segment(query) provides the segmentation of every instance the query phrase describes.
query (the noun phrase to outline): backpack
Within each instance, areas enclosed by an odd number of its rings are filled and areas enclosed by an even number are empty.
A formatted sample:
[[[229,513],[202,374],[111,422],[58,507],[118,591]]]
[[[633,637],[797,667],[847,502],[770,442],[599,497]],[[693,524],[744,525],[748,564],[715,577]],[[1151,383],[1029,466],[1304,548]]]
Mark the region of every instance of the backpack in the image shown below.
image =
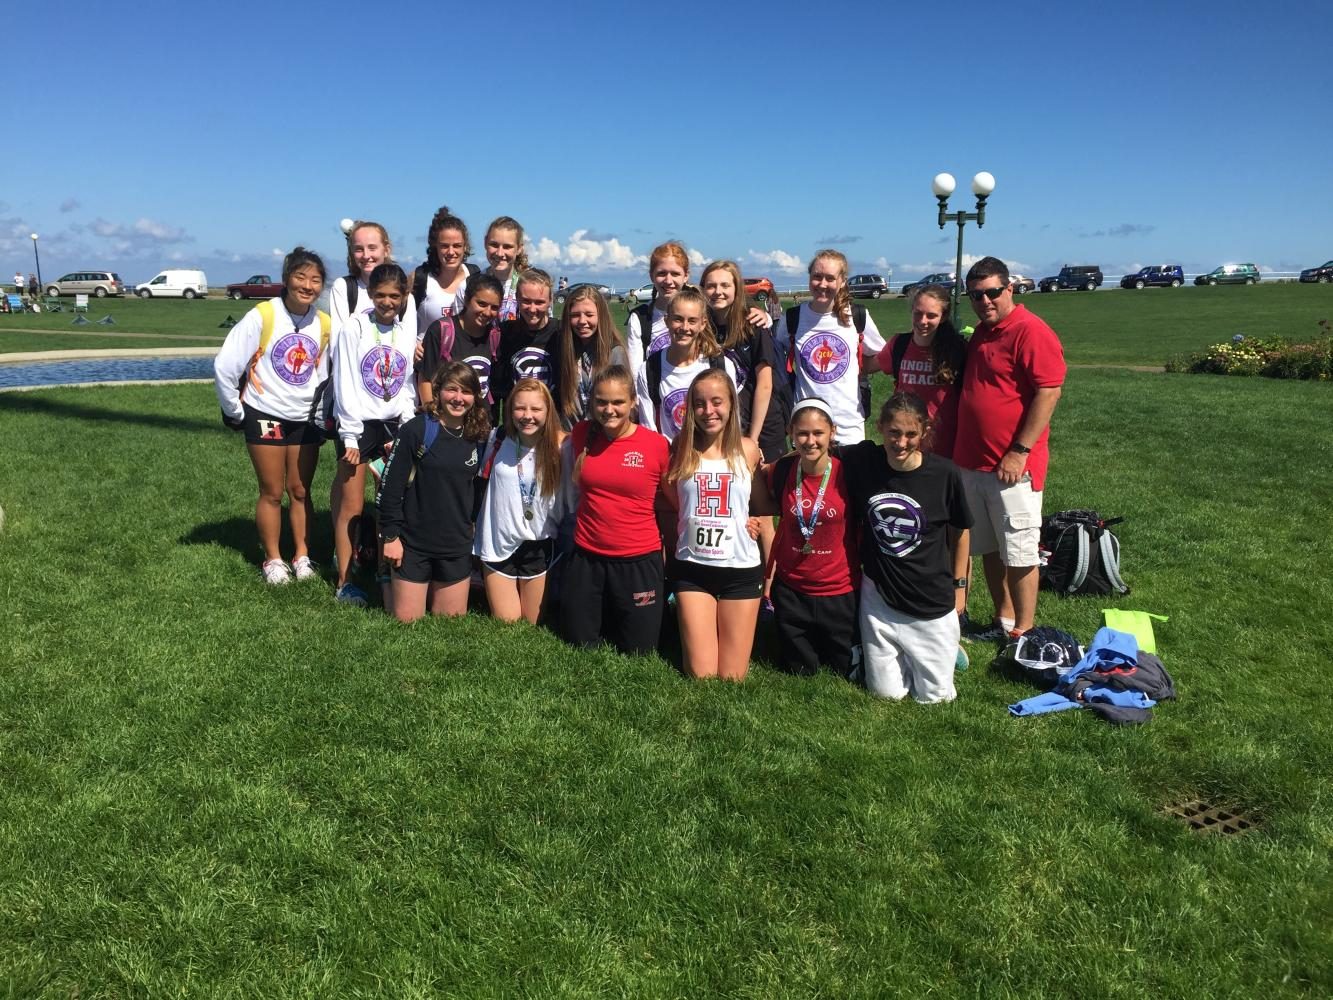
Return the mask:
[[[647,369],[647,388],[654,407],[654,414],[661,409],[660,385],[662,378],[663,363],[662,358],[664,351],[657,351],[649,355],[646,361]],[[725,370],[725,355],[721,353],[708,358],[709,368]]]
[[[1040,547],[1041,562],[1039,572],[1041,585],[1063,596],[1090,594],[1094,595],[1129,594],[1129,589],[1120,576],[1120,542],[1110,526],[1124,522],[1124,517],[1104,518],[1094,510],[1067,510],[1050,515],[1042,520]]]
[[[452,359],[452,351],[456,338],[456,321],[453,314],[447,314],[440,319],[439,345],[441,366]],[[501,326],[497,322],[491,324],[488,334],[488,344],[491,355],[493,367],[498,367],[501,336]],[[488,387],[487,402],[494,402],[493,392]],[[493,371],[491,382],[495,382],[495,372]]]
[[[274,335],[275,317],[273,302],[269,299],[259,302],[255,307],[261,318],[261,330],[259,344],[242,378],[242,388],[252,385],[256,393],[262,394],[264,389],[257,373],[257,367],[262,356],[266,353]],[[331,332],[331,317],[326,313],[318,310],[317,314],[321,332],[320,344],[317,355],[313,362],[316,367],[328,348]],[[332,380],[327,378],[318,388],[312,403],[309,419],[313,419],[314,415],[320,408],[320,403],[325,392]]]
[[[419,308],[425,297],[429,273],[424,265],[415,269],[413,275],[412,296]],[[465,261],[463,265],[466,269],[469,276],[479,273],[479,268],[476,264]]]
[[[350,274],[345,276],[346,298],[349,316],[354,314],[359,297],[359,277]],[[407,300],[405,299],[398,310],[398,317],[401,321],[405,316],[407,308]],[[421,301],[419,297],[415,299],[417,305]],[[413,290],[415,293],[415,284]],[[424,286],[424,279],[422,285]]]
[[[652,316],[656,294],[646,303],[638,306],[630,312],[629,316],[637,316],[639,320],[641,345],[644,357],[648,355],[652,340]],[[628,317],[626,328],[628,333]]]
[[[857,347],[858,395],[862,414],[868,417],[871,412],[871,388],[868,374],[864,370],[862,362],[862,353],[867,313],[865,307],[852,302],[851,309],[853,323],[858,335]],[[788,337],[786,367],[790,392],[794,403],[796,394],[796,368],[794,361],[798,326],[801,306],[798,304],[787,309],[785,314]]]
[[[894,337],[890,344],[891,356],[891,368],[886,372],[893,380],[896,388],[899,378],[899,371],[906,353],[911,343],[912,333],[903,333]],[[966,360],[966,341],[956,344],[956,349],[950,359],[953,365],[955,373],[954,386],[962,386],[962,373],[964,369]]]
[[[997,658],[1002,668],[1009,667],[1011,671],[1047,690],[1054,688],[1061,678],[1080,662],[1084,654],[1076,639],[1068,633],[1049,626],[1036,626],[1008,643]]]

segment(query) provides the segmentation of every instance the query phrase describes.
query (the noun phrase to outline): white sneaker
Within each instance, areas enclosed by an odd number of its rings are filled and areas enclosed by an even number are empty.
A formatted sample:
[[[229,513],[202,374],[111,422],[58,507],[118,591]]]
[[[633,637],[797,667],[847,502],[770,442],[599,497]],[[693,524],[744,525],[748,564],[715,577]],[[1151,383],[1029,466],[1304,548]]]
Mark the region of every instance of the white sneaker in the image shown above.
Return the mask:
[[[296,580],[301,581],[318,577],[318,569],[309,556],[302,556],[293,561],[292,568]]]
[[[263,563],[262,570],[265,582],[270,585],[283,585],[289,583],[292,578],[291,570],[282,559],[272,559]]]

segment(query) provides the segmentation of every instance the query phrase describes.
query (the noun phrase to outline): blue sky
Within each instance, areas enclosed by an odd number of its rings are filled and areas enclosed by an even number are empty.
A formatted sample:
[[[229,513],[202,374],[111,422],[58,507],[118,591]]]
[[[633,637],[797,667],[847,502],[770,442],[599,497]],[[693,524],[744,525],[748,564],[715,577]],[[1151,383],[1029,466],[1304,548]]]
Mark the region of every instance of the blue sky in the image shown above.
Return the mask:
[[[662,4],[399,3],[371,12],[358,4],[53,3],[42,7],[42,27],[6,49],[2,93],[22,104],[26,125],[9,129],[0,167],[0,269],[33,271],[31,232],[39,232],[43,275],[106,266],[137,282],[168,266],[203,266],[214,285],[278,267],[278,253],[300,242],[327,253],[333,273],[343,271],[339,219],[350,215],[384,222],[404,263],[421,259],[429,217],[445,203],[469,222],[478,257],[486,223],[504,213],[522,220],[538,260],[555,273],[628,287],[646,281],[645,254],[666,237],[680,238],[703,258],[730,257],[781,285],[803,283],[804,265],[819,246],[838,245],[858,271],[892,270],[896,282],[952,266],[956,228],[937,229],[931,177],[946,170],[960,181],[951,209],[972,208],[969,179],[983,169],[997,178],[984,230],[967,227],[967,255],[996,254],[1034,278],[1067,263],[1099,263],[1109,276],[1151,262],[1181,263],[1192,272],[1235,261],[1288,272],[1333,258],[1333,131],[1328,112],[1330,7],[1319,3],[1133,4],[1084,13],[1067,4],[909,6],[881,3]]]

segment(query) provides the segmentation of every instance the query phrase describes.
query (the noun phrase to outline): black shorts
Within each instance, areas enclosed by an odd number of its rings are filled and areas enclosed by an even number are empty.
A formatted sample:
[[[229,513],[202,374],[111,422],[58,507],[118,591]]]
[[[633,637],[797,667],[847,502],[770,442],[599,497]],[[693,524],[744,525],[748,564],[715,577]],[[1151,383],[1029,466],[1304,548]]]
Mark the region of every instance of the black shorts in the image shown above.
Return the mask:
[[[358,438],[359,464],[365,464],[387,455],[386,446],[394,442],[398,429],[398,421],[366,420],[363,425],[363,429]],[[345,454],[346,448],[340,435],[335,435],[336,456],[341,461]]]
[[[570,558],[561,561],[565,568],[560,608],[561,630],[567,642],[580,647],[592,647],[607,639],[622,652],[644,654],[656,649],[661,628],[663,597],[662,559],[660,551],[627,558],[602,556],[575,546]]]
[[[543,576],[548,570],[552,562],[555,540],[549,539],[522,542],[515,551],[506,559],[492,562],[482,560],[483,567],[493,573],[510,579],[527,580]]]
[[[814,675],[822,664],[841,676],[851,679],[860,662],[859,597],[856,588],[842,595],[816,596],[798,593],[777,576],[772,583],[771,596],[775,609],[775,623],[778,640],[777,667],[788,672],[803,675]]]
[[[286,420],[261,411],[243,402],[244,433],[247,444],[284,446],[303,445],[321,445],[325,439],[323,432],[317,425],[307,420]]]
[[[470,553],[454,556],[435,556],[424,554],[404,544],[404,553],[401,566],[393,572],[394,578],[417,584],[434,583],[449,585],[469,579],[472,572],[472,557]]]
[[[708,594],[718,600],[741,600],[758,599],[763,595],[764,569],[762,564],[752,567],[717,567],[673,558],[669,562],[667,574],[676,592],[700,592]]]

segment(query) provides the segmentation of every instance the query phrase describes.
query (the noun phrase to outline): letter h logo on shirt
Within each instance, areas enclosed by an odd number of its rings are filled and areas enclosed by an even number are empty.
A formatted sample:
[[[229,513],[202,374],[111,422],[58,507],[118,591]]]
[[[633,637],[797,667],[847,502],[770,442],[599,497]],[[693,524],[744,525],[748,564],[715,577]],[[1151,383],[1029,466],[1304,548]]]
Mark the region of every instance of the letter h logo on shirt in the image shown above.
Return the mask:
[[[698,493],[698,504],[695,516],[731,517],[731,511],[729,502],[732,473],[696,473],[695,480]]]

